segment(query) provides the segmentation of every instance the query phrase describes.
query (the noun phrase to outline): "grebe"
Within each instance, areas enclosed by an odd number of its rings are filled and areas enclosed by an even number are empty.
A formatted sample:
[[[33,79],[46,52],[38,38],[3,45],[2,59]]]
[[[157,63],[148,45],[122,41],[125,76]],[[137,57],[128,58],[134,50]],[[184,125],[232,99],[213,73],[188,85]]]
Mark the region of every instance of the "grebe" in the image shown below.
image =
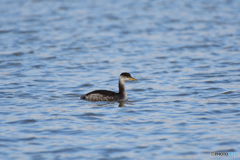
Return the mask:
[[[97,90],[90,92],[85,95],[84,95],[80,98],[83,99],[93,101],[123,101],[127,99],[127,94],[125,88],[125,82],[128,81],[133,80],[131,81],[136,81],[138,80],[134,78],[128,73],[124,72],[123,74],[122,72],[119,78],[119,93],[116,93],[111,91],[105,90]]]

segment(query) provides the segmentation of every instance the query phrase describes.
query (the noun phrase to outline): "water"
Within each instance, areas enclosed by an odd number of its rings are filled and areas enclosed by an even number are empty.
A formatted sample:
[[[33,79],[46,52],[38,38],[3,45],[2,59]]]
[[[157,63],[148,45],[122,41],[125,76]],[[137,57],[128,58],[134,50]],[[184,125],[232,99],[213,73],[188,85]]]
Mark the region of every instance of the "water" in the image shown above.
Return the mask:
[[[224,0],[212,1],[202,0],[196,1],[186,0],[178,1],[148,0],[94,1],[72,1],[0,0],[0,112],[0,159],[125,159],[211,159],[210,152],[217,151],[240,152],[240,28],[240,1],[234,0]],[[96,89],[105,89],[117,91],[118,78],[121,72],[129,72],[138,82],[130,82],[126,84],[129,100],[121,104],[114,102],[90,102],[79,99],[81,95]]]

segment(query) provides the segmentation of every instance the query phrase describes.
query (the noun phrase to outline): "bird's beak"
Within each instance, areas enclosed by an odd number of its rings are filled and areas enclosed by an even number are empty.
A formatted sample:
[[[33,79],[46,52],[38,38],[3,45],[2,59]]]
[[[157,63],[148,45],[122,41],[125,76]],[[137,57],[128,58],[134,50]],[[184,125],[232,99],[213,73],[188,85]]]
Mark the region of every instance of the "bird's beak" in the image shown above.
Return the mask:
[[[133,81],[137,81],[137,79],[130,77],[129,79]]]

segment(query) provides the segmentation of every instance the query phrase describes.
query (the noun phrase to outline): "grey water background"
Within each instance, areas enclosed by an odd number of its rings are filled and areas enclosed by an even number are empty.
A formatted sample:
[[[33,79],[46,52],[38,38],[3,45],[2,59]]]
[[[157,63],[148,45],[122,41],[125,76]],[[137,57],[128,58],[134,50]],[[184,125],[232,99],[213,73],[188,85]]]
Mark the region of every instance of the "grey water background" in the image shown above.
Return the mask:
[[[0,0],[0,155],[0,159],[104,159],[212,159],[209,152],[214,151],[240,152],[240,17],[240,0],[183,0],[179,1],[169,0],[123,0],[119,1],[107,0],[70,1],[52,0]],[[115,102],[92,102],[81,100],[80,96],[93,90],[104,89],[118,91],[118,78],[121,72],[128,72],[139,81],[126,83],[128,100],[122,104]],[[239,158],[239,156],[226,158]]]

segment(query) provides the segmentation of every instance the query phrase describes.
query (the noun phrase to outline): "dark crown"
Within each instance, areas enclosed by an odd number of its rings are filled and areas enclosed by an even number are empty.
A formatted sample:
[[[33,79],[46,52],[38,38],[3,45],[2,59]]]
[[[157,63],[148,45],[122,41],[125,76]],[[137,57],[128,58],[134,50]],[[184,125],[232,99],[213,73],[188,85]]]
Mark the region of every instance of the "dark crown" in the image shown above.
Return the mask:
[[[120,76],[132,77],[131,76],[129,73],[125,72],[123,72],[123,74],[122,72]]]

